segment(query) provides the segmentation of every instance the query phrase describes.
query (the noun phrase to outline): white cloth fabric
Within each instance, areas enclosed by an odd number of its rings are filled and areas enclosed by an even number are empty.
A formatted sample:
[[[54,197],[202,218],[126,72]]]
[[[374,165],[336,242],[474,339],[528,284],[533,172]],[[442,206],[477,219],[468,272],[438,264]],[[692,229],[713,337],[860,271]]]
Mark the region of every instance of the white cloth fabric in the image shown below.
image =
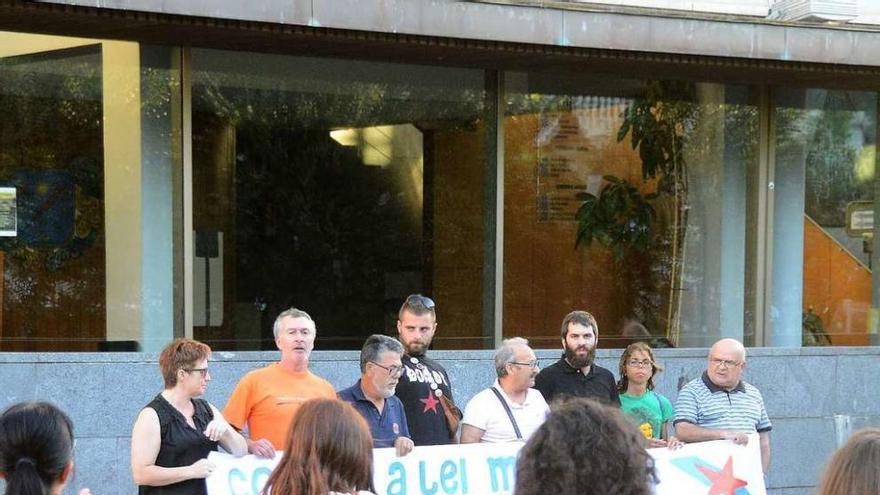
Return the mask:
[[[485,431],[480,441],[495,443],[517,441],[514,428],[503,406],[491,389],[485,389],[473,397],[466,406],[462,422]],[[550,410],[548,405],[539,391],[532,388],[528,389],[525,402],[521,404],[511,401],[496,379],[493,386],[501,393],[510,408],[519,428],[524,440],[528,439],[545,420]]]

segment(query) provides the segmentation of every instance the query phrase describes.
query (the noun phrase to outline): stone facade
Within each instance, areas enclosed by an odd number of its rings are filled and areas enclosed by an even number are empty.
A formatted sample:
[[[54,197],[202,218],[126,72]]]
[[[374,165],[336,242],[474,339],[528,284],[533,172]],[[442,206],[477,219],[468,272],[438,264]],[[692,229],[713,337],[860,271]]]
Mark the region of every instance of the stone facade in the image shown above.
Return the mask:
[[[880,349],[876,348],[750,348],[745,378],[762,390],[774,428],[772,435],[772,464],[768,482],[773,495],[811,494],[822,466],[837,445],[860,427],[880,424],[880,401],[874,396],[873,377],[880,375]],[[76,476],[71,487],[87,487],[100,494],[136,494],[129,467],[130,429],[138,410],[162,389],[155,354],[64,353],[60,354],[0,354],[0,372],[5,388],[0,407],[22,400],[41,399],[53,401],[69,412],[74,421],[78,440],[76,451]],[[446,366],[453,381],[457,403],[462,404],[495,379],[491,351],[436,351],[432,355]],[[238,379],[247,371],[275,360],[277,352],[216,352],[211,361],[212,379],[206,398],[221,409]],[[706,349],[670,349],[657,351],[658,359],[666,368],[657,379],[657,390],[674,400],[681,385],[700,374],[705,365]],[[314,352],[311,369],[328,380],[338,389],[348,386],[358,378],[358,352],[347,351]],[[599,364],[616,371],[619,350],[599,350]],[[559,358],[558,351],[542,350],[536,353],[544,366]]]

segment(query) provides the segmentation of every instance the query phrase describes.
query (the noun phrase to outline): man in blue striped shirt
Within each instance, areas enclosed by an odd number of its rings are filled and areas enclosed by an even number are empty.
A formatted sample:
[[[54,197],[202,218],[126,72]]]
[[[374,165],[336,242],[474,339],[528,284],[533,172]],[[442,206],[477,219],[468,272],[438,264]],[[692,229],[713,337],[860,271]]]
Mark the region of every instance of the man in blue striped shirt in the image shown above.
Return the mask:
[[[745,347],[736,339],[722,339],[714,344],[709,351],[707,369],[700,378],[694,379],[683,387],[676,402],[674,423],[678,439],[687,442],[695,442],[715,440],[730,440],[743,445],[748,442],[748,434],[757,432],[759,436],[763,471],[767,474],[770,461],[770,431],[772,426],[766,411],[763,399],[757,388],[740,379],[745,365]]]

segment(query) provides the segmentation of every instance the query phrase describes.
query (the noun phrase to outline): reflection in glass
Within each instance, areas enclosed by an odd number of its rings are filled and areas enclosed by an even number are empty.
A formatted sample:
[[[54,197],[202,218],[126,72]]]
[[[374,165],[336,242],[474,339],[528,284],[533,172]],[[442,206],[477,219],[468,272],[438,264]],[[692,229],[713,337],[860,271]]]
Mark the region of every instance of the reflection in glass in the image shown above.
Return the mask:
[[[774,285],[771,315],[773,322],[773,345],[867,345],[871,294],[870,229],[855,232],[847,228],[847,207],[873,209],[876,150],[876,93],[817,89],[779,89],[776,98],[776,208],[774,226]]]
[[[50,350],[95,350],[95,343],[104,338],[105,320],[104,294],[105,290],[101,54],[100,45],[74,40],[64,44],[63,38],[48,38],[55,41],[48,50],[28,49],[33,41],[26,35],[0,33],[0,81],[0,185],[14,189],[17,212],[17,227],[14,234],[0,238],[0,265],[3,271],[1,349],[7,351]]]
[[[194,262],[194,306],[195,336],[218,348],[273,349],[272,323],[277,313],[293,305],[310,313],[318,326],[318,348],[359,348],[367,335],[378,332],[395,333],[396,313],[408,293],[426,293],[437,301],[438,320],[443,330],[437,333],[436,346],[473,348],[485,345],[481,330],[482,224],[482,179],[485,167],[485,141],[483,73],[479,71],[203,50],[194,50],[193,120],[195,257]]]
[[[156,350],[182,331],[180,279],[180,184],[179,98],[179,84],[170,49],[141,46],[136,43],[0,32],[0,187],[4,193],[2,210],[16,207],[12,227],[5,221],[0,236],[0,269],[3,273],[0,350],[31,351]]]
[[[722,336],[743,336],[745,326],[745,235],[754,225],[747,218],[746,176],[757,159],[757,110],[748,87],[684,82],[554,78],[539,74],[517,74],[509,78],[505,127],[505,335],[528,335],[538,343],[552,347],[559,346],[558,324],[571,309],[588,309],[598,317],[602,346],[622,346],[634,340],[648,340],[659,346],[703,346]]]

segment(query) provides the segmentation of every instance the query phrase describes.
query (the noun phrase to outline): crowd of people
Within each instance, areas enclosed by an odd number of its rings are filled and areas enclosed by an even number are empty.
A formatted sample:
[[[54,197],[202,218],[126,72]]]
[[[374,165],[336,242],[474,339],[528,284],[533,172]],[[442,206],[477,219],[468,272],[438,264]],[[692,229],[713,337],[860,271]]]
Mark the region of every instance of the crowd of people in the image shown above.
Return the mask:
[[[618,378],[594,362],[600,332],[595,318],[587,311],[573,311],[563,318],[560,330],[561,358],[542,370],[526,339],[515,337],[504,340],[494,354],[496,381],[469,401],[462,411],[454,402],[452,385],[444,367],[427,356],[437,327],[435,302],[426,296],[408,296],[398,314],[398,339],[376,334],[366,339],[360,354],[360,379],[339,392],[308,369],[316,334],[316,323],[306,312],[293,308],[279,314],[272,328],[281,357],[277,363],[249,372],[239,381],[222,411],[201,398],[211,380],[208,345],[189,339],[176,339],[161,352],[158,363],[165,387],[138,413],[131,434],[131,471],[140,494],[206,494],[205,479],[216,469],[207,454],[220,448],[236,457],[251,454],[269,459],[284,452],[261,493],[287,495],[364,494],[374,492],[372,448],[391,447],[399,457],[409,454],[415,446],[483,442],[525,442],[517,461],[515,494],[526,495],[550,492],[561,494],[651,494],[656,478],[647,448],[678,448],[684,443],[722,439],[745,445],[751,434],[758,434],[763,471],[769,470],[771,425],[760,391],[742,379],[747,353],[739,341],[722,338],[710,348],[704,373],[681,388],[675,404],[654,390],[654,378],[663,370],[649,345],[638,341],[624,349],[618,364]],[[47,402],[28,402],[11,406],[0,415],[0,476],[6,481],[6,493],[15,495],[58,494],[71,478],[75,443],[73,425],[65,413]],[[880,428],[858,431],[831,459],[819,486],[819,495],[880,493]]]

